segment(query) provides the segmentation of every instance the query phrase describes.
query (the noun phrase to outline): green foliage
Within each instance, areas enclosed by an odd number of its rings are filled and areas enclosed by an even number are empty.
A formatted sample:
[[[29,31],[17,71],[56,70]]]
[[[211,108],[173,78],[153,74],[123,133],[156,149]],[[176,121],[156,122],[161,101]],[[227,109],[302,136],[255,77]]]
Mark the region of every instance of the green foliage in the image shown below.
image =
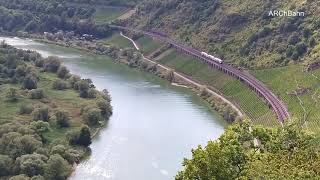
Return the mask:
[[[16,171],[20,173],[21,174],[25,174],[29,176],[30,177],[44,173],[44,169],[46,164],[47,158],[46,156],[38,154],[29,154],[25,155],[20,156],[22,157],[17,158],[15,163],[16,165]]]
[[[60,67],[61,63],[61,62],[58,57],[52,56],[49,57],[45,59],[44,69],[49,72],[56,73]]]
[[[70,120],[69,113],[66,111],[62,110],[58,110],[55,114],[57,125],[62,128],[65,127],[69,127],[70,125]]]
[[[261,127],[252,127],[249,123],[236,124],[231,126],[226,131],[217,141],[209,141],[206,147],[199,147],[191,152],[193,155],[191,159],[185,159],[183,164],[184,169],[177,174],[176,179],[182,179],[186,180],[197,179],[253,179],[257,178],[262,179],[300,179],[319,178],[319,172],[317,168],[319,165],[319,145],[314,143],[317,139],[311,134],[302,130],[298,124],[286,124],[284,128],[272,129],[268,129]]]
[[[8,91],[6,96],[9,101],[14,102],[18,100],[20,96],[20,94],[19,94],[17,89],[11,88],[10,87],[9,91]]]
[[[91,143],[91,135],[90,130],[88,126],[82,126],[80,130],[74,131],[72,131],[68,132],[67,137],[67,139],[71,145],[78,145],[88,147]]]
[[[0,153],[0,177],[3,176],[7,176],[11,174],[13,164],[13,160],[7,155],[1,155]]]
[[[55,155],[51,155],[47,163],[47,165],[45,171],[45,177],[49,179],[59,180],[63,180],[67,179],[67,178],[71,172],[71,165],[64,159],[59,155],[57,154],[53,154]]]
[[[64,90],[68,88],[68,85],[65,81],[61,80],[57,80],[53,82],[52,88],[56,90]]]
[[[30,98],[33,99],[42,99],[46,97],[46,95],[43,89],[34,89],[30,91]]]
[[[318,43],[311,39],[314,36],[319,36],[318,32],[319,22],[315,17],[319,10],[319,4],[315,1],[302,2],[285,0],[281,1],[268,1],[258,0],[254,1],[248,0],[241,1],[229,0],[221,1],[223,0],[169,0],[165,1],[157,0],[143,0],[137,7],[136,15],[125,21],[118,23],[134,27],[138,27],[142,29],[148,29],[160,31],[165,33],[176,40],[192,46],[199,50],[207,52],[223,59],[229,63],[246,68],[255,68],[274,67],[287,65],[291,61],[301,61],[311,58],[315,58],[310,54],[305,50],[314,50],[314,45]],[[267,14],[272,10],[279,10],[304,11],[307,15],[303,17],[272,17]],[[299,45],[293,55],[286,56],[286,49],[291,45],[295,45],[299,42],[305,42],[305,46]],[[268,58],[277,56],[281,58]]]
[[[31,89],[36,89],[37,87],[38,82],[37,78],[31,75],[29,75],[25,77],[23,82],[22,84],[22,88],[24,89],[33,90]]]
[[[64,79],[68,77],[69,75],[69,70],[64,66],[60,66],[57,72],[57,74],[59,78]]]
[[[33,119],[33,120],[37,120],[36,121],[40,120],[44,121],[48,121],[50,117],[50,108],[47,106],[42,106],[44,107],[35,108],[33,112],[32,111]]]
[[[92,126],[98,125],[99,121],[101,121],[103,119],[101,114],[101,110],[97,108],[93,107],[87,107],[89,108],[85,108],[83,113],[82,115],[84,120],[87,125]]]
[[[34,108],[33,107],[31,104],[24,104],[20,106],[19,114],[22,114],[20,115],[25,114],[31,114]]]

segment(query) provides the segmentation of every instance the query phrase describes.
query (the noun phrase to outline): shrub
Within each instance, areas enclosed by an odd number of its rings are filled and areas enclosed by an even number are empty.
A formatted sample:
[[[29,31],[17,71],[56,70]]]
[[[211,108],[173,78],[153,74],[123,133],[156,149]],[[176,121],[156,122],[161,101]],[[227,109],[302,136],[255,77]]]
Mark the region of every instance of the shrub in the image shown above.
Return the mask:
[[[37,121],[39,120],[48,121],[50,117],[50,111],[49,107],[45,106],[43,107],[37,108],[32,112],[33,118],[33,119]]]
[[[71,145],[79,145],[87,147],[91,144],[91,137],[90,128],[87,126],[82,126],[80,130],[81,131],[77,130],[69,131],[66,136],[68,141]]]
[[[69,113],[65,111],[61,110],[59,110],[55,113],[57,125],[62,128],[63,127],[69,127],[70,125],[70,120]]]
[[[64,66],[60,66],[57,72],[57,74],[59,78],[64,79],[68,77],[69,75],[69,70]]]
[[[31,114],[33,110],[34,109],[32,105],[28,104],[24,104],[20,106],[19,114],[22,114],[20,115],[25,114]]]
[[[52,56],[51,56],[45,59],[44,70],[45,68],[45,70],[50,72],[55,73],[57,72],[61,64],[61,63],[58,57]]]
[[[17,89],[13,88],[10,88],[7,93],[6,97],[7,97],[9,101],[13,102],[18,100],[20,96]]]
[[[91,88],[91,89],[88,90],[87,98],[88,97],[89,98],[93,98],[91,99],[96,98],[97,92],[96,90]]]
[[[30,96],[31,99],[41,99],[46,97],[46,95],[43,89],[35,89],[31,91]]]
[[[44,59],[40,58],[39,58],[35,60],[35,65],[38,67],[44,67],[45,62]]]
[[[29,75],[26,77],[25,78],[22,84],[22,88],[25,89],[31,90],[32,89],[36,89],[37,87],[37,82],[38,84],[37,79],[37,78],[31,75]]]
[[[64,90],[68,88],[67,86],[68,86],[66,82],[62,80],[56,80],[53,84],[53,89],[58,90]]]
[[[86,124],[90,126],[92,126],[96,125],[102,120],[101,111],[100,109],[91,107],[86,110],[85,110],[83,114],[83,118]]]
[[[101,100],[97,102],[97,105],[100,110],[101,110],[101,114],[105,117],[108,118],[112,115],[112,107],[110,103],[108,101],[104,100]]]

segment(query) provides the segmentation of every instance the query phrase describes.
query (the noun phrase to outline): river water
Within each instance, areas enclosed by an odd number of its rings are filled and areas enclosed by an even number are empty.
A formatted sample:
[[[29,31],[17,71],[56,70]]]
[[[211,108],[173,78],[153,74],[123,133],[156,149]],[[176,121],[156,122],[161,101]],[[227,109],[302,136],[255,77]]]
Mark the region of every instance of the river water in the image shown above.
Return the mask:
[[[182,168],[181,164],[184,157],[191,157],[191,149],[196,147],[200,144],[205,145],[207,141],[217,139],[224,131],[225,124],[217,114],[211,111],[209,107],[198,97],[188,90],[178,87],[174,87],[167,82],[156,77],[127,67],[127,66],[113,63],[110,58],[103,56],[90,55],[76,50],[43,44],[29,40],[14,38],[0,38],[5,39],[7,43],[19,48],[35,50],[44,56],[55,55],[63,58],[65,65],[70,69],[72,73],[83,77],[92,79],[94,83],[99,90],[108,89],[112,97],[112,104],[114,109],[114,113],[107,125],[97,136],[93,141],[91,146],[92,152],[90,157],[79,164],[70,179],[75,180],[101,180],[105,179],[118,180],[159,180],[174,179],[174,175]]]

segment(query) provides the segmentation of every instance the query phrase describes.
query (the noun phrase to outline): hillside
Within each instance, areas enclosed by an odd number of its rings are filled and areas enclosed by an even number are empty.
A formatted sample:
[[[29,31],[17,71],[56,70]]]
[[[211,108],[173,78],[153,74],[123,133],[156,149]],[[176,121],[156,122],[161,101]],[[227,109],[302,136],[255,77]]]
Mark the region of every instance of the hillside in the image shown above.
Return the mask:
[[[320,13],[320,1],[292,1],[286,0],[282,1],[246,0],[217,0],[213,1],[205,0],[168,0],[164,1],[154,0],[145,0],[138,5],[136,14],[131,19],[124,23],[141,28],[152,29],[157,29],[161,31],[166,32],[169,36],[222,58],[229,63],[246,68],[258,68],[282,66],[298,62],[309,62],[317,60],[320,55],[318,50],[320,46],[318,41],[319,37],[320,20],[315,16]],[[305,17],[275,17],[269,16],[269,10],[290,10],[294,11],[305,12]]]

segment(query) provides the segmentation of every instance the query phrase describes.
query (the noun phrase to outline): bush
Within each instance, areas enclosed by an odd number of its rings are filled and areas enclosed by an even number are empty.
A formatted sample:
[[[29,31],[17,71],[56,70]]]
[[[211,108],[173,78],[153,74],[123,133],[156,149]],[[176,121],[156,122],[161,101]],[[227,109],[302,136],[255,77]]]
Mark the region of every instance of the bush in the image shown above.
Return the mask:
[[[34,62],[37,67],[44,67],[45,62],[44,59],[40,58],[39,58],[34,61],[36,62]]]
[[[46,95],[43,89],[35,89],[31,91],[30,96],[31,99],[41,99],[46,97]]]
[[[58,90],[64,90],[68,88],[68,86],[66,82],[62,80],[56,80],[53,84],[53,89]]]
[[[70,122],[69,113],[65,111],[61,110],[59,110],[55,113],[57,125],[62,128],[63,127],[68,127],[70,126]]]
[[[20,96],[17,89],[11,88],[10,88],[7,93],[6,97],[7,97],[9,101],[13,102],[18,100]]]
[[[79,145],[87,147],[91,144],[91,135],[90,130],[88,126],[84,126],[79,130],[81,131],[77,130],[69,131],[66,136],[68,141],[71,145]]]
[[[35,89],[37,88],[37,84],[38,82],[37,78],[31,75],[28,75],[24,80],[22,84],[22,88],[25,89],[32,90],[30,89]]]
[[[64,79],[68,77],[69,75],[69,70],[64,66],[60,66],[60,67],[57,72],[58,77],[62,79]]]
[[[34,109],[32,105],[28,104],[24,104],[20,106],[19,114],[22,114],[20,115],[25,114],[31,114],[33,110]]]
[[[37,108],[33,111],[32,116],[33,114],[33,120],[37,120],[36,121],[40,120],[44,121],[48,121],[50,117],[50,111],[49,107],[45,106],[43,107]]]
[[[83,118],[86,124],[90,126],[93,126],[98,124],[102,119],[101,110],[97,108],[96,108],[91,107],[86,110],[85,110],[83,114]]]
[[[91,99],[96,98],[97,92],[96,90],[91,88],[91,89],[88,90],[87,98],[88,97],[89,98],[93,98]]]
[[[45,68],[45,70],[50,72],[55,73],[57,72],[61,64],[61,63],[58,57],[52,56],[51,56],[45,59],[44,70]]]
[[[106,100],[101,100],[97,102],[97,104],[98,108],[101,110],[101,113],[104,117],[108,119],[112,114],[112,107],[110,103]]]

